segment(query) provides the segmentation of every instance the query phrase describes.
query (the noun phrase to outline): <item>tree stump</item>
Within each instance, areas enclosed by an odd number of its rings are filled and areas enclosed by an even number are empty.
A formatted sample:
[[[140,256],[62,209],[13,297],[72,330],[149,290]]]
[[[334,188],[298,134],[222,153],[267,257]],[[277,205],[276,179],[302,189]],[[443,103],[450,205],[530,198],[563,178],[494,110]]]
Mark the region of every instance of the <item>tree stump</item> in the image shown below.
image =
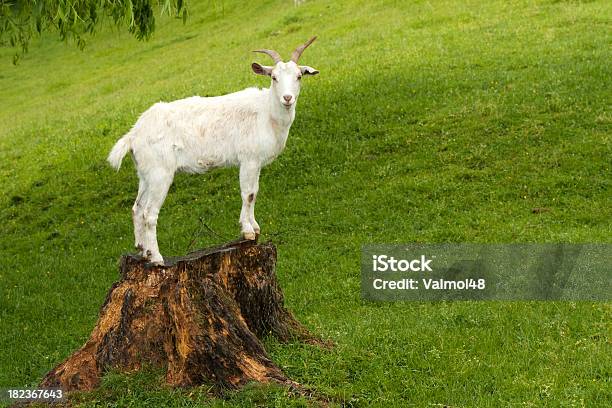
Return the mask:
[[[324,344],[305,329],[283,305],[283,295],[275,276],[276,248],[272,243],[258,244],[253,241],[237,241],[217,247],[196,251],[182,257],[168,259],[165,266],[154,266],[134,255],[122,256],[120,267],[121,279],[112,285],[100,312],[98,321],[85,345],[48,373],[41,382],[42,387],[60,387],[65,391],[94,389],[99,385],[101,376],[108,370],[133,371],[147,365],[166,368],[166,382],[175,386],[194,386],[210,382],[222,388],[238,388],[251,381],[266,383],[274,382],[299,388],[299,384],[292,381],[269,358],[259,338],[270,334],[282,341],[296,339],[315,344]]]

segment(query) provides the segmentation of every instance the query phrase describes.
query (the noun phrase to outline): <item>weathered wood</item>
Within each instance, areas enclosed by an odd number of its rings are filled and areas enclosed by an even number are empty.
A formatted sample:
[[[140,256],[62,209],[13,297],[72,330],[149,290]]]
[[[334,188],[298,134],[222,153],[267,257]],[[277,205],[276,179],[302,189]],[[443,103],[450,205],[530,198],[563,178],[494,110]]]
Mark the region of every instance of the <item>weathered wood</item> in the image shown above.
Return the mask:
[[[169,259],[164,266],[154,266],[135,256],[127,255],[121,258],[121,279],[112,286],[100,311],[99,320],[85,345],[48,373],[40,385],[46,387],[60,387],[65,390],[91,390],[99,385],[101,376],[110,368],[125,371],[139,370],[144,364],[166,368],[166,382],[176,386],[191,386],[210,382],[224,388],[238,388],[250,381],[281,383],[300,388],[298,384],[288,379],[280,369],[269,358],[259,338],[270,334],[283,342],[292,339],[323,344],[303,327],[283,305],[283,296],[275,276],[276,248],[270,243],[258,244],[253,241],[237,241],[228,244],[191,253],[187,256]]]

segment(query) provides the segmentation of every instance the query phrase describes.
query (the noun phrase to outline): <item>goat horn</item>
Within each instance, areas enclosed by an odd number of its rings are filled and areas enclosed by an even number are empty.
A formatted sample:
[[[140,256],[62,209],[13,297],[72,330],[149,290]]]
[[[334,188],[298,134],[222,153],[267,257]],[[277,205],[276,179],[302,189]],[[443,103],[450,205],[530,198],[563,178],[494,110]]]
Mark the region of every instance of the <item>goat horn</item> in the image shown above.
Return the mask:
[[[282,59],[280,55],[276,51],[272,50],[264,49],[260,49],[262,50],[255,50],[252,52],[262,53],[266,54],[271,57],[274,61],[275,64],[279,62],[282,62]]]
[[[315,36],[314,36],[304,44],[300,46],[294,50],[291,57],[291,61],[297,63],[300,57],[303,52],[311,43],[315,41],[317,37]]]

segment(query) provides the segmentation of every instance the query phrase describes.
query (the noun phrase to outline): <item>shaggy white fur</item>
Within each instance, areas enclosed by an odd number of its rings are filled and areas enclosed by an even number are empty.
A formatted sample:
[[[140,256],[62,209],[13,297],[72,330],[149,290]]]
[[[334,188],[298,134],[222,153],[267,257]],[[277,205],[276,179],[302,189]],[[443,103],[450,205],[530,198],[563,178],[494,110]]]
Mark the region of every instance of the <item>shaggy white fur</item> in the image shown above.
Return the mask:
[[[125,155],[131,151],[139,178],[139,189],[133,208],[133,218],[136,248],[153,263],[164,264],[157,242],[156,231],[158,215],[176,172],[201,173],[217,167],[230,166],[239,166],[242,208],[239,220],[243,237],[254,240],[261,230],[254,216],[254,207],[257,196],[259,176],[261,168],[275,159],[284,149],[290,128],[295,117],[295,109],[303,75],[315,75],[319,71],[307,66],[299,66],[293,61],[286,62],[279,61],[273,66],[262,66],[254,62],[251,67],[256,74],[271,76],[271,85],[269,89],[250,88],[228,95],[213,97],[202,97],[196,96],[168,103],[161,102],[154,105],[141,115],[132,129],[114,145],[108,157],[110,165],[118,170]]]

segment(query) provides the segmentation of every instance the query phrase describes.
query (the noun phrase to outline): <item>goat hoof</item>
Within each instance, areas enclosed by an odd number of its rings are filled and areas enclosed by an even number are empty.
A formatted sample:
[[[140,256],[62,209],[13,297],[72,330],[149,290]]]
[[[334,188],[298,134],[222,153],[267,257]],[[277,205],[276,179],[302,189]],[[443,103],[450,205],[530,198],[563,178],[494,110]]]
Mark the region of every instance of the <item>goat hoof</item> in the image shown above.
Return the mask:
[[[149,262],[154,265],[164,266],[164,261],[162,256],[160,255],[162,254],[158,254],[154,256],[149,256]]]
[[[243,235],[244,239],[249,240],[256,240],[256,233],[254,232],[244,232]]]

